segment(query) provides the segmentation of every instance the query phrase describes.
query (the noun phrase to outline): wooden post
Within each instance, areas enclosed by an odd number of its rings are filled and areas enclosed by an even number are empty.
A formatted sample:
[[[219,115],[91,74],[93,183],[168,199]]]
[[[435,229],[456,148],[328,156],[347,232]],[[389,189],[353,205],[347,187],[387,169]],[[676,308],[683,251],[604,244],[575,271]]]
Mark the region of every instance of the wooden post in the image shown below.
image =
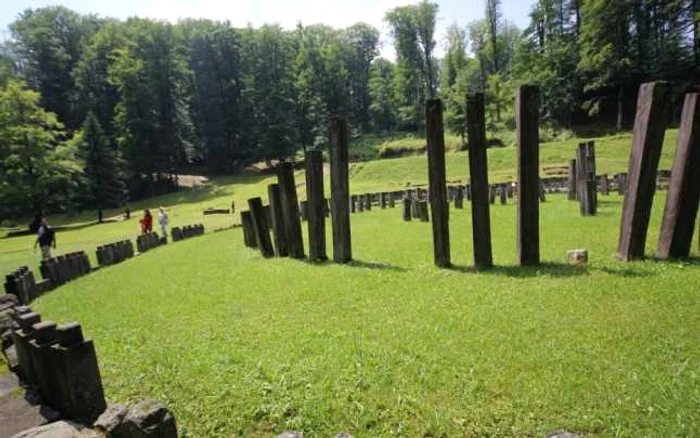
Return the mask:
[[[681,124],[677,142],[677,148],[674,160],[658,245],[656,253],[657,257],[663,259],[688,257],[692,243],[693,233],[700,197],[700,93],[686,94],[681,120]]]
[[[587,142],[585,147],[587,164],[586,168],[588,172],[588,181],[590,185],[591,197],[589,210],[590,210],[591,215],[595,215],[597,211],[597,183],[596,170],[595,147],[595,142],[592,141]]]
[[[619,173],[616,178],[617,182],[618,194],[620,195],[624,195],[626,191],[627,183],[627,174],[625,173]]]
[[[608,175],[606,174],[602,174],[599,179],[600,183],[600,189],[601,195],[606,196],[610,195],[609,194],[609,184]]]
[[[573,159],[569,161],[568,175],[567,184],[568,193],[567,191],[567,200],[575,200],[578,198],[577,195],[577,159]]]
[[[517,254],[520,265],[536,265],[540,262],[539,239],[539,96],[539,87],[526,85],[519,88],[516,99],[516,119],[518,151],[518,163],[517,238]]]
[[[507,196],[505,184],[500,184],[498,190],[499,190],[499,194],[500,204],[502,205],[506,205],[507,203]]]
[[[347,120],[343,117],[332,117],[330,132],[330,154],[331,166],[330,177],[331,181],[332,205],[331,209],[333,234],[333,260],[338,263],[346,263],[352,261],[350,218],[348,203],[349,197],[348,145],[348,135]]]
[[[357,196],[356,195],[352,195],[350,201],[351,213],[355,213],[356,211]]]
[[[580,206],[580,214],[583,216],[590,216],[595,214],[593,194],[593,185],[595,182],[590,180],[591,173],[588,167],[590,163],[587,158],[587,147],[585,143],[580,143],[577,152],[577,160],[576,160],[578,169],[577,173],[578,191],[578,195]]]
[[[294,258],[304,258],[304,253],[300,217],[292,163],[288,162],[280,162],[277,169],[278,173],[278,181],[280,193],[280,199],[287,243],[288,255]]]
[[[323,175],[323,160],[322,151],[318,150],[311,150],[306,153],[306,190],[308,201],[308,227],[309,249],[309,259],[312,261],[323,261],[327,260],[326,250],[325,213],[325,205]]]
[[[618,258],[624,261],[628,261],[643,257],[647,232],[655,189],[656,176],[663,142],[670,90],[669,84],[665,82],[649,82],[641,85],[638,96],[637,109],[627,180],[627,184],[622,216],[618,249]]]
[[[542,202],[546,202],[546,191],[543,183],[541,179],[539,182],[539,201]]]
[[[441,99],[429,99],[426,103],[426,135],[428,155],[429,197],[431,210],[434,253],[434,262],[436,266],[445,268],[451,266],[449,230],[448,205],[446,190],[445,150],[443,120],[443,108]]]
[[[403,198],[403,220],[406,221],[410,222],[411,220],[411,199],[407,197]]]
[[[489,188],[489,202],[491,205],[495,205],[496,193],[497,190],[495,185],[490,185]]]
[[[454,208],[457,209],[463,209],[463,198],[464,200],[463,190],[462,186],[458,186],[455,190],[454,197]]]
[[[421,200],[423,201],[417,201],[418,203],[418,210],[419,212],[418,217],[420,218],[421,222],[430,222],[430,218],[428,206],[428,201]]]
[[[270,210],[271,226],[274,238],[275,254],[279,257],[284,257],[288,256],[288,251],[286,241],[286,234],[281,206],[279,186],[278,184],[268,184],[268,194]]]
[[[271,241],[265,213],[261,198],[257,197],[253,198],[247,200],[253,225],[257,245],[260,250],[263,257],[269,258],[274,256],[274,249]]]
[[[252,220],[251,213],[248,211],[242,211],[240,214],[243,231],[244,245],[251,248],[257,248],[257,243],[255,237],[254,230],[254,226]]]
[[[490,224],[490,218],[488,172],[486,144],[486,136],[484,98],[482,93],[469,95],[467,99],[467,126],[470,179],[470,183],[466,188],[467,198],[471,200],[472,206],[473,247],[475,264],[476,269],[484,269],[493,266]]]

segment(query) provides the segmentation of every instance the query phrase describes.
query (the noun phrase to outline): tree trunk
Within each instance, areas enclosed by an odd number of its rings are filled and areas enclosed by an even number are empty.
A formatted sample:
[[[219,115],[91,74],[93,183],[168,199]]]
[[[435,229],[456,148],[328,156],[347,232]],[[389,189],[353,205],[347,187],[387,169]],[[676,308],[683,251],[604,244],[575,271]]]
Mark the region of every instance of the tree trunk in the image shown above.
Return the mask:
[[[103,212],[102,208],[98,208],[98,221],[99,223],[103,223]]]

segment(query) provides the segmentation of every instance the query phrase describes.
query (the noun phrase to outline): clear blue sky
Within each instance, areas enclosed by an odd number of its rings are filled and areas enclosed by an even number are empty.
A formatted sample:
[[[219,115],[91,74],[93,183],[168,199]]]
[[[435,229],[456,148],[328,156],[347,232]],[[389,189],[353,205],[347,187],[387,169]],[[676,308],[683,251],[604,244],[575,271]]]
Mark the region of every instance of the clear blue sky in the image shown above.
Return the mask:
[[[217,20],[229,20],[236,28],[252,23],[255,27],[265,23],[278,23],[287,28],[293,28],[299,20],[306,24],[322,23],[337,27],[345,27],[362,20],[382,30],[382,55],[393,59],[393,49],[382,19],[386,11],[396,6],[414,3],[410,0],[62,0],[0,0],[0,40],[10,37],[6,27],[25,9],[59,4],[84,14],[90,13],[123,19],[132,16],[147,17],[175,22],[180,18],[207,18]],[[441,54],[445,28],[455,21],[463,26],[484,16],[485,0],[438,0],[440,8],[436,36]],[[504,17],[522,28],[528,25],[528,16],[533,0],[502,0]]]

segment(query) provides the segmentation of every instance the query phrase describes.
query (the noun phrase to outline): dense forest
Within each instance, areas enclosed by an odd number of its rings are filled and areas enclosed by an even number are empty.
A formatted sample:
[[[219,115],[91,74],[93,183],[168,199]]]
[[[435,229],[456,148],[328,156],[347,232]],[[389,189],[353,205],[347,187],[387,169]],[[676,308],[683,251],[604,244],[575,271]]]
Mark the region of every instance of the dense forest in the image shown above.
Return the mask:
[[[633,122],[637,87],[644,81],[663,79],[674,82],[677,100],[698,81],[700,61],[700,0],[537,0],[532,7],[528,29],[519,29],[506,19],[499,0],[486,0],[485,18],[471,23],[465,28],[451,24],[443,41],[436,41],[435,30],[439,5],[427,1],[386,11],[384,19],[393,40],[397,60],[379,58],[380,30],[361,22],[341,30],[320,24],[302,25],[288,31],[276,25],[235,29],[229,23],[191,19],[173,23],[135,18],[124,21],[76,13],[61,6],[26,10],[10,25],[11,37],[0,49],[0,217],[7,218],[75,208],[118,207],[128,200],[160,193],[176,186],[176,174],[189,164],[201,164],[214,173],[230,173],[256,162],[273,162],[309,148],[324,148],[330,114],[346,114],[354,134],[422,133],[425,99],[436,96],[444,98],[446,126],[464,138],[466,95],[472,92],[485,92],[490,136],[514,129],[513,101],[515,88],[524,83],[537,83],[542,89],[542,121],[551,130],[567,130],[590,124],[623,129]],[[437,43],[444,46],[442,59],[436,56]]]

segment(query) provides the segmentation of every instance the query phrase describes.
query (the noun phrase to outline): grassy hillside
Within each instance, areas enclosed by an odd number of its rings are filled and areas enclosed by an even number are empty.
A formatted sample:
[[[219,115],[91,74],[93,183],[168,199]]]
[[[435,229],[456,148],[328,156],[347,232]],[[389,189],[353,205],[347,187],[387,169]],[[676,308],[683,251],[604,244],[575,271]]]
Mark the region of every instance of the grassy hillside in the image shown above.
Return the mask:
[[[287,429],[301,430],[311,437],[326,437],[345,429],[357,437],[420,436],[461,436],[538,437],[559,427],[590,437],[625,436],[696,436],[700,433],[698,372],[700,365],[698,288],[700,273],[697,249],[695,261],[619,263],[614,258],[621,201],[616,195],[601,199],[598,217],[580,218],[576,205],[557,194],[541,207],[543,266],[525,269],[515,267],[515,206],[492,207],[495,269],[477,274],[472,271],[470,210],[450,211],[454,270],[439,270],[433,266],[430,225],[401,221],[399,209],[374,211],[352,216],[354,263],[346,266],[280,259],[264,260],[258,252],[243,248],[240,229],[217,233],[167,246],[79,280],[41,298],[34,306],[47,317],[60,321],[79,320],[96,343],[109,402],[124,403],[151,396],[173,408],[184,437],[268,436]],[[584,267],[563,266],[566,250],[581,247],[591,249],[591,263]],[[655,247],[664,195],[660,194],[655,204],[648,245],[650,252]]]
[[[95,226],[88,226],[94,221],[95,213],[91,211],[72,216],[60,215],[51,218],[53,224],[72,224],[74,229],[59,232],[57,236],[60,253],[84,249],[94,258],[94,249],[101,244],[128,238],[135,238],[139,231],[138,221],[144,208],[156,209],[162,205],[168,209],[173,227],[202,222],[208,230],[229,227],[239,222],[239,215],[225,216],[203,216],[202,211],[208,207],[229,208],[233,200],[238,211],[247,209],[246,199],[259,195],[266,199],[267,185],[276,181],[275,175],[242,175],[237,176],[214,178],[207,185],[129,204],[133,213],[130,221],[111,223]],[[398,158],[353,162],[350,169],[352,193],[363,193],[372,191],[401,189],[411,185],[427,184],[427,158],[424,154]],[[595,138],[598,173],[612,174],[626,171],[631,143],[631,134]],[[0,239],[0,272],[8,272],[22,265],[36,266],[39,255],[32,252],[34,237],[28,236],[23,238]],[[543,176],[552,174],[552,168],[566,166],[569,159],[574,157],[578,141],[573,139],[554,143],[546,143],[541,146],[540,157]],[[489,170],[491,182],[515,180],[516,150],[513,146],[488,150]],[[452,152],[446,155],[448,181],[468,182],[468,152]],[[661,159],[660,168],[669,170],[675,151],[677,130],[668,130]],[[300,198],[304,199],[304,172],[300,171],[295,175]],[[106,211],[106,216],[121,215],[121,210]],[[355,141],[353,151],[368,147],[369,143],[359,146]],[[381,148],[383,143],[375,142],[373,148]],[[327,174],[326,191],[330,187]]]

